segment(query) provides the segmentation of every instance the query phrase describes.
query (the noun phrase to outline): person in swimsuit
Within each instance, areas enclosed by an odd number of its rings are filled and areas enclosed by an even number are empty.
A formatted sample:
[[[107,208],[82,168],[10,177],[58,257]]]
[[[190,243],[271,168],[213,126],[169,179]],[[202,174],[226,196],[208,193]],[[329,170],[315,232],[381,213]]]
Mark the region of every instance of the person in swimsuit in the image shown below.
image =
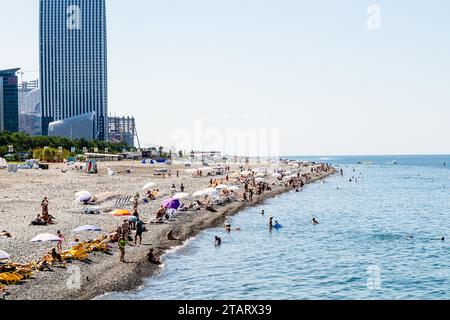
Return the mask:
[[[139,237],[139,244],[142,244],[142,236],[144,229],[144,223],[140,220],[139,219],[136,223],[136,230],[135,241],[135,245],[137,245],[137,241]]]
[[[122,235],[120,238],[118,243],[120,252],[120,262],[126,262],[125,259],[125,249],[127,242],[126,238]]]
[[[315,219],[317,218],[313,218],[312,221],[313,225],[317,225],[320,223]]]
[[[215,245],[216,247],[221,245],[222,241],[220,237],[216,236],[215,237]]]

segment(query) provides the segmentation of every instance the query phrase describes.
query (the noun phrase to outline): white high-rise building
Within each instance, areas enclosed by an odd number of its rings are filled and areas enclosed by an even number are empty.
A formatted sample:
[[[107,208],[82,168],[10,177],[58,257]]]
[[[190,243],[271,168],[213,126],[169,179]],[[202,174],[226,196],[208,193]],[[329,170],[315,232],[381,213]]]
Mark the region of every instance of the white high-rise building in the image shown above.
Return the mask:
[[[107,49],[105,0],[40,0],[40,73],[42,97],[42,130],[44,135],[48,134],[49,124],[53,122],[69,123],[71,118],[95,114],[94,132],[92,137],[85,137],[105,140],[106,136],[107,102]],[[90,115],[85,119],[92,119]]]

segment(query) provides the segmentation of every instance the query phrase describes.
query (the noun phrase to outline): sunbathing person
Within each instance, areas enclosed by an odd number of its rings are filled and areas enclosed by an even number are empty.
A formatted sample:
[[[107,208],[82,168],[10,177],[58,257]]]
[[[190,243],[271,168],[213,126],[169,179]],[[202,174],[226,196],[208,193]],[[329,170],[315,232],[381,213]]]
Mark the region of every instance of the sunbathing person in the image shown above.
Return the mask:
[[[154,253],[154,249],[152,249],[154,248],[150,249],[148,254],[147,255],[148,261],[153,264],[157,265],[161,265],[161,263],[160,259],[155,256]]]
[[[167,234],[167,240],[172,241],[179,241],[179,239],[175,238],[173,235],[173,229],[171,229]]]
[[[157,220],[158,219],[162,219],[165,216],[166,212],[166,208],[165,208],[162,206],[161,206],[156,215]]]
[[[35,220],[31,222],[31,225],[44,226],[48,224],[42,219],[40,214],[38,214]]]
[[[10,238],[12,237],[10,233],[4,230],[1,232],[0,233],[0,237]]]
[[[116,231],[109,234],[109,238],[110,242],[113,242],[114,243],[118,241],[120,237],[121,233],[121,230],[117,229]]]
[[[58,253],[57,252],[55,248],[53,248],[51,252],[48,253],[51,255],[51,256],[54,262],[55,261],[62,262],[62,258],[60,254]]]
[[[213,205],[207,205],[206,208],[206,210],[210,212],[217,213],[218,211],[211,206]]]

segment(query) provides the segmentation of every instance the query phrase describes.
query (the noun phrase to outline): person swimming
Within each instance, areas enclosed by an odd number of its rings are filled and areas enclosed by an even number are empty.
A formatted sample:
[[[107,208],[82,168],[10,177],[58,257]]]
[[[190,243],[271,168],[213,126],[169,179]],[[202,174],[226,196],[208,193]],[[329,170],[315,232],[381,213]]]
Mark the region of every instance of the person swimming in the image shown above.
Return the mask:
[[[265,210],[262,210],[261,213],[261,215],[265,215]]]
[[[312,221],[313,225],[318,225],[319,223],[316,218],[313,218]]]
[[[215,245],[216,247],[221,245],[222,241],[220,237],[216,236],[215,237]]]
[[[282,224],[281,226],[277,220],[275,220],[275,224],[274,224],[273,228],[277,229],[281,229],[282,228]]]
[[[227,223],[225,225],[225,231],[230,232],[231,232],[231,224]]]

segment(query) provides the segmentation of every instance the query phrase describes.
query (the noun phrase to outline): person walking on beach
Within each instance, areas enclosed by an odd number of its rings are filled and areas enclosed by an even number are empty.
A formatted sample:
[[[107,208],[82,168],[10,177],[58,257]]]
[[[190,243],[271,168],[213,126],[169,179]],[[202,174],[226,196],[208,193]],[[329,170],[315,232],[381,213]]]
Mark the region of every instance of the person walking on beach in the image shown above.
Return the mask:
[[[139,201],[140,196],[139,193],[136,193],[136,195],[134,197],[133,207],[134,211],[137,211],[138,207]]]
[[[120,262],[126,263],[125,262],[125,249],[127,242],[126,238],[122,235],[119,240],[118,242],[120,253]]]
[[[135,241],[135,245],[137,245],[137,241],[139,237],[139,243],[141,246],[142,242],[142,234],[144,230],[144,223],[140,220],[138,220],[136,224],[136,230]]]
[[[63,252],[62,251],[62,244],[64,240],[65,242],[65,238],[64,236],[61,232],[61,231],[58,230],[57,232],[57,236],[61,239],[58,242],[57,246],[58,252],[59,253]]]
[[[185,189],[185,187],[183,183],[182,183],[180,187],[181,192],[184,193]]]
[[[176,171],[177,178],[179,178],[179,170]]]

